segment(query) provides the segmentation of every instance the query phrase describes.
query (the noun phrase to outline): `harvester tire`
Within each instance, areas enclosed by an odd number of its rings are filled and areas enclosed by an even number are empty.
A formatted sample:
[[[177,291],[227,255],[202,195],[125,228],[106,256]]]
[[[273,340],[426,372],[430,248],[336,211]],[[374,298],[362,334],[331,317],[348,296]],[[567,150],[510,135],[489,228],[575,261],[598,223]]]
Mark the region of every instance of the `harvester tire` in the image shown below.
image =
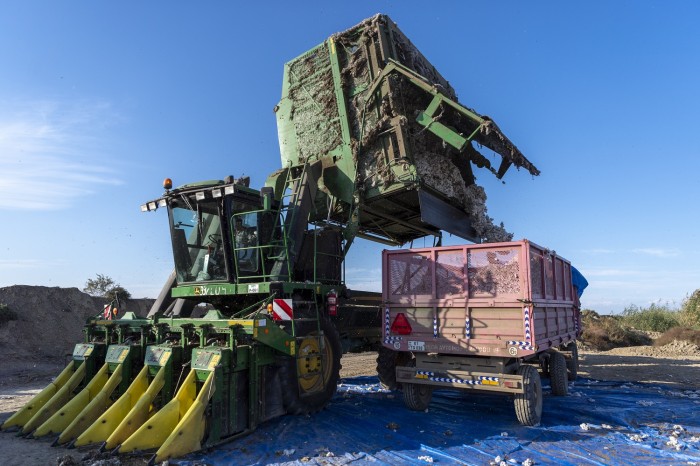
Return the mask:
[[[570,356],[566,359],[567,375],[569,381],[575,381],[577,377],[579,365],[578,349],[576,341],[571,341],[568,345],[564,347],[564,351],[568,352]]]
[[[342,353],[342,348],[339,335],[336,329],[328,319],[321,317],[320,326],[323,333],[323,344],[319,347],[318,338],[302,338],[308,336],[313,337],[318,336],[318,328],[315,323],[297,331],[297,336],[301,338],[297,340],[296,357],[288,358],[280,365],[280,379],[283,385],[282,392],[284,407],[287,413],[296,415],[310,414],[322,410],[328,403],[336,392],[341,365],[340,360]],[[305,359],[304,355],[310,355],[310,359]]]
[[[517,369],[517,374],[523,377],[523,383],[524,393],[515,395],[514,405],[517,419],[522,425],[529,426],[535,426],[539,424],[541,420],[542,408],[542,393],[541,380],[538,371],[533,367],[529,365],[522,365]]]
[[[425,411],[428,407],[432,398],[433,388],[428,385],[409,383],[404,383],[402,388],[403,392],[403,399],[405,406],[414,411]],[[415,358],[406,365],[410,367],[415,367]]]
[[[377,372],[380,383],[383,388],[390,390],[396,390],[401,388],[401,384],[396,381],[396,367],[407,364],[411,358],[411,354],[407,352],[401,352],[392,350],[381,345],[378,351],[378,355],[376,360],[377,364]]]
[[[554,350],[550,355],[550,382],[553,396],[566,396],[568,393],[568,381],[566,359],[562,353]]]
[[[550,363],[549,358],[543,356],[540,360],[540,365],[541,377],[545,377],[546,378],[550,377]]]

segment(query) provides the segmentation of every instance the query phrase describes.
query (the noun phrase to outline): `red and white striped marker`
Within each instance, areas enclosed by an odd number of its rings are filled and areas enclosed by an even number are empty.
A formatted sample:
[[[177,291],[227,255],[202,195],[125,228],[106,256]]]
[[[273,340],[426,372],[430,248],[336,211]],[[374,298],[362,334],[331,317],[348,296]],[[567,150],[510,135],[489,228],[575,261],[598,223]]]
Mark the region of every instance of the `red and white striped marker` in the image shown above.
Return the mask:
[[[273,299],[272,319],[277,321],[282,320],[293,320],[293,312],[292,299]]]

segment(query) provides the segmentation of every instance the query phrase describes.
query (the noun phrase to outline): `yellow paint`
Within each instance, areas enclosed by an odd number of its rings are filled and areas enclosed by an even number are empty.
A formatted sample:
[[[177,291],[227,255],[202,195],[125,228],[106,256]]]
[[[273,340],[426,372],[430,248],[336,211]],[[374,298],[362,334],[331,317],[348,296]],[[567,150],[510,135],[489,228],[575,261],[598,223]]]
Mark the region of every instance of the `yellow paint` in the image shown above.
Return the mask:
[[[415,378],[420,379],[428,379],[428,376],[424,374],[417,374],[413,377]]]
[[[146,450],[161,447],[178,425],[195,401],[196,397],[196,370],[191,370],[174,398],[158,411],[127,439],[121,445],[120,452],[125,453],[131,452],[137,450]]]
[[[65,385],[74,373],[74,364],[72,360],[56,378],[56,379],[35,396],[18,411],[9,418],[0,427],[0,431],[14,426],[23,427],[46,403],[50,401],[53,396]]]
[[[483,385],[498,386],[499,384],[499,382],[498,381],[486,380],[482,380],[481,383]]]
[[[256,326],[254,320],[250,319],[243,319],[241,320],[229,320],[228,323],[229,326],[236,326],[238,325],[246,327],[251,327]]]
[[[126,391],[119,399],[77,438],[75,445],[77,447],[95,443],[105,442],[135,405],[144,393],[148,387],[148,366],[144,366]]]
[[[109,378],[108,369],[108,364],[105,363],[90,381],[83,390],[82,390],[67,403],[61,407],[50,417],[35,430],[34,436],[39,437],[54,433],[62,433],[86,407],[91,400],[95,398],[102,389]]]
[[[209,363],[208,368],[210,369],[214,369],[219,362],[221,358],[221,356],[220,354],[217,354],[213,355]]]
[[[136,398],[135,403],[111,434],[107,438],[105,446],[108,449],[113,449],[126,440],[138,429],[145,423],[151,413],[153,401],[164,385],[165,377],[165,369],[161,368],[143,394],[139,396],[139,391],[144,382],[142,380],[137,387],[137,380],[134,381],[127,391],[127,393],[133,389],[132,393],[132,397]],[[148,367],[144,367],[138,378],[144,377],[146,384]]]
[[[208,376],[199,393],[191,406],[183,416],[159,449],[156,454],[155,462],[159,463],[170,458],[182,456],[191,452],[201,449],[201,442],[203,438],[206,423],[205,418],[205,410],[215,390],[214,381],[215,373],[213,372]]]
[[[23,426],[22,434],[28,434],[44,423],[48,419],[69,400],[71,399],[73,392],[82,381],[85,376],[85,365],[83,362],[72,374],[69,379],[43,407],[35,413],[33,417]]]
[[[61,434],[58,439],[58,444],[64,444],[78,438],[85,430],[89,428],[98,417],[105,412],[111,401],[110,397],[121,381],[123,372],[122,366],[120,364],[112,374],[99,392],[93,395],[91,393],[91,399],[89,403],[68,426]]]
[[[171,353],[170,351],[165,351],[161,356],[160,361],[159,359],[159,364],[161,367],[165,365],[170,357]]]
[[[124,362],[129,352],[129,349],[123,349],[117,361],[120,363]]]

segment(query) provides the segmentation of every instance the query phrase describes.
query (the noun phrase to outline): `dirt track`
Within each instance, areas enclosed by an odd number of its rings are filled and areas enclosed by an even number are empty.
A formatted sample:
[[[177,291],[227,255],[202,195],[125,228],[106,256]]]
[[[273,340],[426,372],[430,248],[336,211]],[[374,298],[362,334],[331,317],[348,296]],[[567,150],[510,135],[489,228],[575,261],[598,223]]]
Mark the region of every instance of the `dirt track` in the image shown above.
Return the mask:
[[[673,355],[653,356],[668,353],[668,349],[651,347],[617,348],[608,352],[582,352],[580,376],[600,380],[628,381],[661,385],[674,389],[700,389],[700,356]],[[84,457],[90,455],[94,450],[71,450],[50,447],[51,440],[30,440],[16,437],[13,433],[0,433],[0,465],[4,466],[93,464],[108,465],[135,465],[146,464],[141,459],[124,460],[114,458],[100,462],[93,460],[81,462]],[[27,401],[50,381],[63,367],[63,361],[45,362],[5,361],[0,365],[0,423]],[[343,359],[342,377],[374,375],[376,353],[348,354]]]

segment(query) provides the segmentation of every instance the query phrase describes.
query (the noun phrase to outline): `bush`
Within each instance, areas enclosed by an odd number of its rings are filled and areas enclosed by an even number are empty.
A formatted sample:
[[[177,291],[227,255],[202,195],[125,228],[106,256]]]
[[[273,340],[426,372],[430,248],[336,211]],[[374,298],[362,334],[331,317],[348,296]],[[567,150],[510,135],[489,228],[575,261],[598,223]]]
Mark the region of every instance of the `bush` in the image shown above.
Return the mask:
[[[672,310],[666,305],[651,304],[648,308],[643,308],[633,305],[626,307],[622,314],[622,318],[625,325],[639,330],[647,331],[664,332],[680,324],[678,311]]]
[[[676,340],[681,341],[687,341],[693,344],[700,346],[700,330],[696,330],[683,327],[675,327],[662,334],[661,336],[654,341],[654,346],[663,346]]]
[[[620,316],[600,315],[596,312],[591,310],[583,310],[582,315],[583,333],[581,338],[584,344],[595,350],[605,351],[617,347],[638,346],[651,344],[651,340],[648,336],[641,333],[630,328],[624,324],[624,318]]]
[[[18,319],[18,315],[7,306],[6,304],[0,303],[0,326],[5,324],[7,322]]]
[[[679,320],[682,326],[700,328],[700,289],[697,289],[688,297],[683,301],[679,315]]]

